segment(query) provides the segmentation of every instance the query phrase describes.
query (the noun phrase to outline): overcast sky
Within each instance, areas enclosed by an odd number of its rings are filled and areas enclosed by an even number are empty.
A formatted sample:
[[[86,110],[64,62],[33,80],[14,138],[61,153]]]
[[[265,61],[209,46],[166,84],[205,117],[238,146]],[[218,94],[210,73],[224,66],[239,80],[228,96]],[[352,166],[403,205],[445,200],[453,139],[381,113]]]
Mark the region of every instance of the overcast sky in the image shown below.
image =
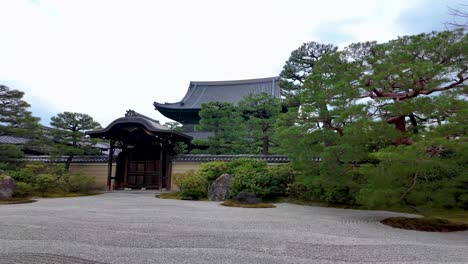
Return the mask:
[[[382,42],[399,36],[446,29],[445,23],[453,20],[448,13],[447,6],[454,7],[467,0],[337,0],[273,1],[247,0],[179,1],[55,0],[0,0],[0,83],[25,92],[33,114],[41,118],[43,124],[48,124],[51,116],[64,111],[88,113],[104,126],[124,114],[128,108],[163,121],[169,121],[154,109],[153,102],[178,102],[185,94],[190,81],[231,80],[277,76],[290,53],[304,42],[313,41],[338,45],[342,47],[352,42],[376,40]]]

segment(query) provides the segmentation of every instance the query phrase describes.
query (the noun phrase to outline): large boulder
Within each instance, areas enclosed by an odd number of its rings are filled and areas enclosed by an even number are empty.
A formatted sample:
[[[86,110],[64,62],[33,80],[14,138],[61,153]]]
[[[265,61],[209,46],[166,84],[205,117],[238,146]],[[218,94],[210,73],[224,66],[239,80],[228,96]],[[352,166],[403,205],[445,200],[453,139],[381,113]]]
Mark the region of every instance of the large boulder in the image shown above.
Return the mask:
[[[233,201],[243,204],[257,204],[261,202],[262,201],[258,198],[257,198],[255,194],[250,192],[239,192],[233,199]]]
[[[223,174],[214,181],[209,187],[208,192],[208,196],[209,200],[214,201],[223,201],[227,199],[229,195],[231,182],[233,175],[229,174]]]
[[[0,199],[5,198],[11,198],[15,192],[16,187],[16,183],[14,179],[12,177],[8,176],[0,175]]]

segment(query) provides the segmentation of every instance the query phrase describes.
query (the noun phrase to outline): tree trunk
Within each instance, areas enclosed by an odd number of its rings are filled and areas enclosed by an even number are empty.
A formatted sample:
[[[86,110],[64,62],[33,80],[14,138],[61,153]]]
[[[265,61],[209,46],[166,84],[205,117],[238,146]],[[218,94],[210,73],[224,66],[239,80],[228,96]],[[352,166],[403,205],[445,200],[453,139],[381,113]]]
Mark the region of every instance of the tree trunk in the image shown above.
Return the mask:
[[[387,119],[387,123],[392,124],[394,125],[396,130],[400,131],[402,134],[402,136],[395,139],[391,142],[395,145],[410,145],[414,142],[412,142],[405,136],[407,131],[406,130],[406,115],[403,115],[399,116],[391,117]]]
[[[69,155],[67,158],[65,166],[65,168],[68,172],[71,163],[74,156],[75,155]]]
[[[323,126],[328,129],[330,129],[336,131],[337,131],[340,136],[343,136],[343,129],[339,127],[334,127],[332,123],[332,120],[331,119],[327,119],[323,121],[321,122],[323,122]]]
[[[412,124],[413,129],[413,133],[415,134],[419,132],[418,130],[418,126],[416,118],[414,114],[415,113],[411,113],[407,116],[409,116],[411,124]]]

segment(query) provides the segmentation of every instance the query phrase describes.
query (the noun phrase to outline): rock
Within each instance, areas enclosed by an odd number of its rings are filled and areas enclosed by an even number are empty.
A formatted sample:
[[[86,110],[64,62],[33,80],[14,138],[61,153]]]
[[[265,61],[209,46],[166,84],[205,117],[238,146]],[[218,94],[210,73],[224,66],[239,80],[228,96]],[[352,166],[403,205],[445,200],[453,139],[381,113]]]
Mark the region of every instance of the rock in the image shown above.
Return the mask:
[[[256,196],[254,193],[246,192],[239,192],[233,199],[233,201],[244,204],[257,204],[261,202],[262,201],[258,198]]]
[[[13,195],[15,191],[16,187],[16,183],[14,179],[12,177],[8,176],[4,176],[0,175],[0,199],[3,198],[11,198]]]
[[[229,196],[231,180],[233,175],[229,174],[223,174],[214,181],[209,187],[208,192],[208,196],[209,200],[214,201],[224,201]]]

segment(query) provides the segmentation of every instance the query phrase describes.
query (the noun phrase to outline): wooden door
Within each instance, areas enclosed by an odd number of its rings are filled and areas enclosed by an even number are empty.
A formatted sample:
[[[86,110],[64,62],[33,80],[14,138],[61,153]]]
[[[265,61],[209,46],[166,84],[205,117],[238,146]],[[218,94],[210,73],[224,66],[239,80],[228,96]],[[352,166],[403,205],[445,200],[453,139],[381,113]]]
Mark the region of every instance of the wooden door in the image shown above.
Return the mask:
[[[147,149],[145,148],[138,149],[134,149],[129,157],[127,173],[127,186],[130,188],[159,188],[160,169],[161,163],[159,159],[159,150],[152,148]]]

